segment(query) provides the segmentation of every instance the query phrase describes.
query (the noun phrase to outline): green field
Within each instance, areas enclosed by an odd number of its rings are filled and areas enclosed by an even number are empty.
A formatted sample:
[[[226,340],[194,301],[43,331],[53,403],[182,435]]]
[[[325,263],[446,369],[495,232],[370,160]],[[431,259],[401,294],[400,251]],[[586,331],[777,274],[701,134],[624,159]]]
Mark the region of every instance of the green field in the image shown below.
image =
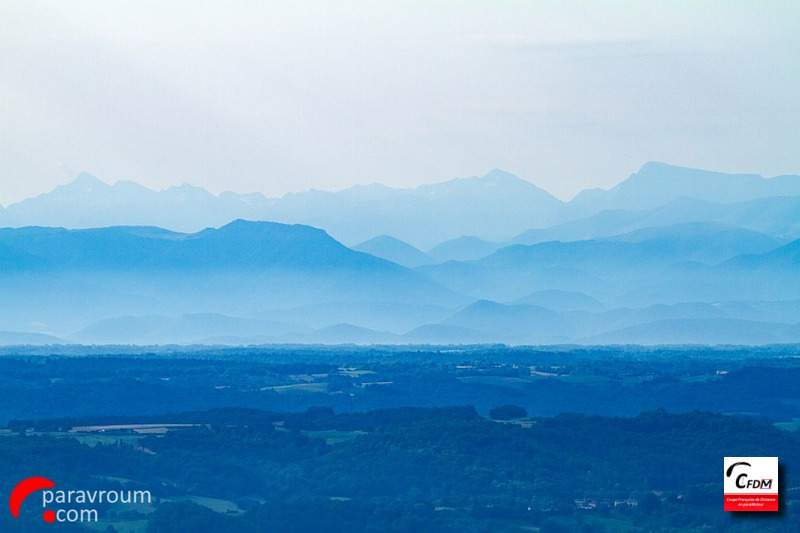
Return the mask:
[[[107,520],[101,519],[97,522],[90,522],[82,524],[84,526],[90,529],[104,532],[109,531],[109,526],[114,528],[113,531],[120,533],[145,533],[147,529],[148,520],[131,520],[127,521]]]
[[[234,502],[226,500],[208,497],[193,495],[177,497],[166,499],[164,501],[189,501],[205,507],[219,513],[236,515],[244,513]]]
[[[800,418],[793,418],[791,422],[781,422],[773,424],[778,428],[787,431],[800,431]]]
[[[490,385],[506,387],[522,388],[528,385],[533,380],[518,377],[496,376],[461,376],[457,378],[464,383]]]
[[[371,370],[362,370],[351,368],[339,368],[339,374],[344,375],[351,377],[361,377],[365,375],[376,374],[376,372]]]
[[[260,390],[264,391],[272,391],[283,394],[286,393],[302,392],[323,393],[327,393],[328,384],[324,382],[313,382],[309,383],[302,383],[290,385],[285,385],[269,387],[265,387]]]
[[[329,445],[336,444],[352,440],[358,437],[358,436],[367,434],[367,432],[359,430],[351,431],[329,430],[322,430],[320,431],[302,431],[307,437],[314,439],[323,439]]]

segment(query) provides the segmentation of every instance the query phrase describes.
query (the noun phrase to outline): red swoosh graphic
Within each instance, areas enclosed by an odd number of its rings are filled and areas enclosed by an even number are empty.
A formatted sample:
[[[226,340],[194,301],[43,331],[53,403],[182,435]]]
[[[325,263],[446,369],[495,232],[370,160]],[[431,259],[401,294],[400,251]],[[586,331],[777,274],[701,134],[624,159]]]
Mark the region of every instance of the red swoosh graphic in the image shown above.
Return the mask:
[[[30,494],[36,491],[47,488],[54,488],[55,484],[52,480],[42,477],[29,477],[16,485],[11,494],[9,501],[9,506],[13,517],[17,518],[19,515],[19,510],[22,503]]]

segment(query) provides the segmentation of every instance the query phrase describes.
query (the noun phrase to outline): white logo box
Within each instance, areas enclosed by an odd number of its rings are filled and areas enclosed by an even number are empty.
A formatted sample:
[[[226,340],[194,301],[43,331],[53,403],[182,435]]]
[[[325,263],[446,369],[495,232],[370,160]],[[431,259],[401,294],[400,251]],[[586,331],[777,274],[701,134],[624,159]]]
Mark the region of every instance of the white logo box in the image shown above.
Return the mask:
[[[724,507],[726,511],[778,511],[778,488],[779,482],[778,475],[778,457],[724,457],[724,490],[725,502]]]

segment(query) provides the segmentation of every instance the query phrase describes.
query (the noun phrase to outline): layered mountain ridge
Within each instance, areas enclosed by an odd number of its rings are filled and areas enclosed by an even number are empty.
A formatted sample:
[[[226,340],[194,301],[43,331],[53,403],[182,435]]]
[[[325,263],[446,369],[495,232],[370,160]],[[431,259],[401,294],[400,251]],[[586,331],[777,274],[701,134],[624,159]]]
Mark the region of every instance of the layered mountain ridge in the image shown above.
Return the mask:
[[[586,219],[571,235],[590,239],[586,229],[601,223],[589,218],[608,211],[606,235],[655,224],[659,225],[706,220],[739,225],[759,231],[782,232],[788,237],[800,237],[800,227],[780,219],[770,222],[757,217],[757,202],[779,197],[783,211],[796,208],[800,192],[800,176],[781,176],[768,179],[753,175],[724,174],[649,162],[613,189],[586,191],[565,203],[535,185],[496,168],[482,177],[461,178],[411,189],[396,189],[380,185],[359,185],[337,192],[311,190],[270,199],[258,193],[244,194],[226,192],[216,196],[204,189],[185,184],[156,192],[128,180],[110,185],[86,173],[48,193],[0,209],[0,227],[53,226],[75,229],[125,225],[157,226],[179,232],[196,232],[208,227],[219,227],[239,218],[316,226],[345,244],[354,245],[382,235],[392,236],[424,251],[443,242],[469,235],[484,240],[505,242],[529,230],[551,230],[560,239],[557,228]],[[719,205],[745,203],[732,211]],[[696,214],[698,202],[707,213]],[[684,205],[682,199],[693,199],[694,205]]]
[[[0,274],[0,344],[103,343],[164,344],[358,343],[659,344],[763,344],[800,342],[800,178],[721,174],[651,163],[610,191],[590,191],[565,204],[525,181],[498,170],[487,175],[401,191],[378,185],[354,187],[337,193],[314,191],[269,200],[260,195],[213,194],[187,184],[156,193],[129,181],[109,185],[86,174],[48,194],[0,210]],[[205,224],[202,229],[181,232],[174,227]],[[336,231],[353,238],[345,247]],[[226,218],[244,212],[252,217]]]

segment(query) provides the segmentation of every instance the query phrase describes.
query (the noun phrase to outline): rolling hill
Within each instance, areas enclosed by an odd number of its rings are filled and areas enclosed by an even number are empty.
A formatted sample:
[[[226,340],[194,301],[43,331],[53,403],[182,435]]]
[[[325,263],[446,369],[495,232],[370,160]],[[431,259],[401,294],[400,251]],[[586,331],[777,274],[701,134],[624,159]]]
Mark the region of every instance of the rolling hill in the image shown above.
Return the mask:
[[[469,300],[439,286],[419,274],[391,262],[346,248],[321,230],[305,226],[258,222],[236,221],[221,228],[186,234],[145,227],[116,227],[86,230],[68,230],[57,228],[0,229],[0,244],[4,260],[0,274],[0,296],[4,303],[0,312],[1,328],[12,331],[37,331],[63,336],[96,321],[115,317],[158,315],[172,317],[210,313],[259,319],[304,307],[315,308],[319,327],[351,321],[371,306],[380,306],[383,320],[405,312],[407,306],[441,308],[461,306]],[[424,321],[427,311],[422,311],[419,318]]]
[[[393,262],[409,268],[414,268],[421,265],[433,263],[434,261],[430,256],[409,244],[387,235],[381,235],[368,240],[364,242],[352,247],[352,249],[379,257]]]

